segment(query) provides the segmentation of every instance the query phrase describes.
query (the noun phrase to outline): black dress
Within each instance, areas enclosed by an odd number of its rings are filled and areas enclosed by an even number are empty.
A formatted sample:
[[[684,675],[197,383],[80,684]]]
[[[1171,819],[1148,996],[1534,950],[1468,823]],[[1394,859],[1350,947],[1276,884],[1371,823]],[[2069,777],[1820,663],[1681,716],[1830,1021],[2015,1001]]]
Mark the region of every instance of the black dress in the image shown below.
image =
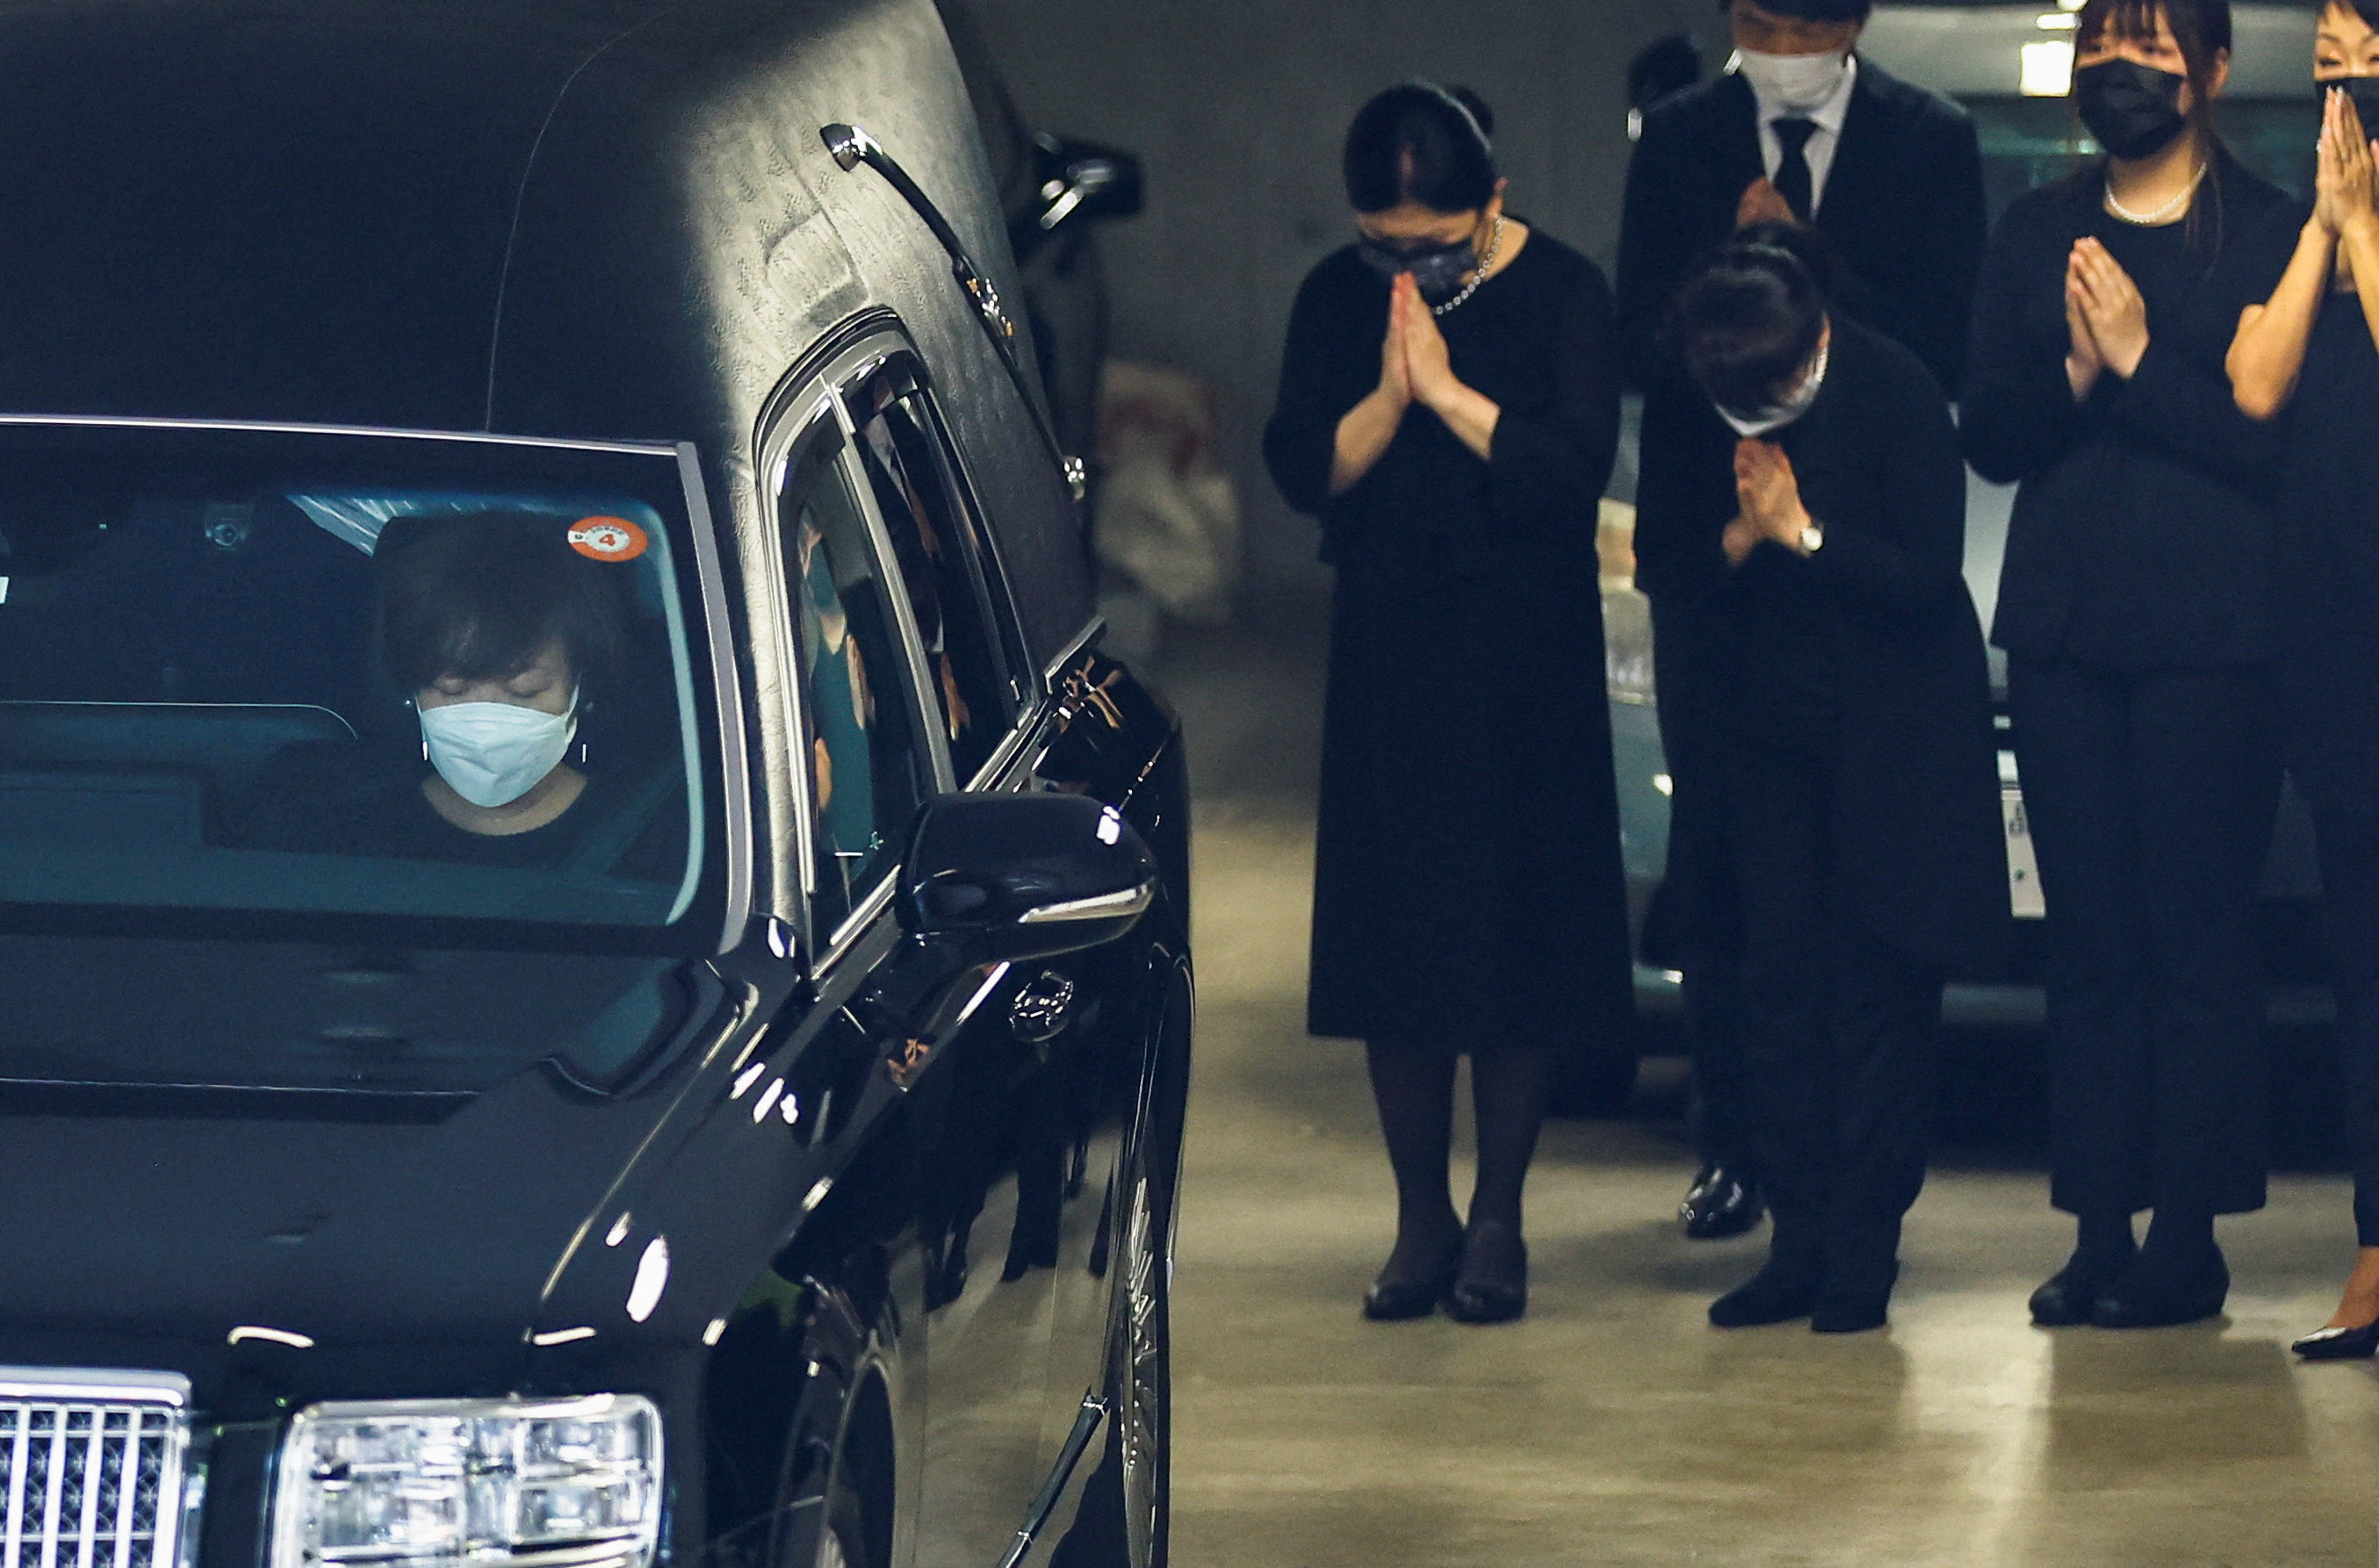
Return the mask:
[[[1337,425],[1377,384],[1390,294],[1350,247],[1325,258],[1304,283],[1292,313],[1278,403],[1263,441],[1270,470],[1289,504],[1322,520],[1324,559],[1337,567],[1324,733],[1308,1027],[1318,1035],[1572,1045],[1624,1027],[1632,1004],[1595,543],[1598,501],[1615,453],[1619,392],[1608,287],[1594,264],[1538,230],[1506,268],[1440,320],[1455,376],[1502,408],[1489,461],[1466,449],[1435,414],[1415,405],[1376,466],[1342,496],[1327,493]]]
[[[2333,294],[2317,318],[2290,407],[2276,557],[2277,661],[2290,768],[2314,820],[2332,953],[2359,1245],[2379,1247],[2379,360],[2358,297]]]

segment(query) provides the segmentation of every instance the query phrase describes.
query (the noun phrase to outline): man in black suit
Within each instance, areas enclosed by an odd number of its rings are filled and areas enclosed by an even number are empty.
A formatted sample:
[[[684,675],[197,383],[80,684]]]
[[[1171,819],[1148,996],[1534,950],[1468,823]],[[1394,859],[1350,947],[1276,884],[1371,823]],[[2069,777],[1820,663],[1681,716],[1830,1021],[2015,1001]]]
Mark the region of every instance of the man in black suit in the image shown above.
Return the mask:
[[[1716,606],[1729,582],[1720,538],[1737,513],[1733,436],[1686,375],[1662,329],[1677,288],[1696,260],[1749,223],[1787,220],[1811,227],[1830,254],[1831,299],[1845,315],[1902,344],[1953,397],[1962,373],[1972,297],[1987,228],[1978,144],[1972,124],[1952,103],[1898,80],[1854,53],[1870,0],[1726,0],[1736,56],[1726,72],[1648,111],[1628,175],[1617,274],[1620,345],[1631,377],[1644,393],[1636,531],[1636,583],[1652,602],[1660,721],[1673,789],[1669,882],[1695,1065],[1697,1134],[1703,1164],[1682,1209],[1689,1236],[1733,1236],[1757,1223],[1761,1209],[1744,1089],[1740,904],[1716,782],[1716,725],[1731,662],[1725,621]]]
[[[1739,514],[1721,530],[1715,551],[1733,577],[1724,608],[1733,645],[1723,706],[1716,717],[1727,832],[1743,911],[1743,999],[1752,1128],[1774,1222],[1768,1261],[1757,1275],[1710,1306],[1713,1325],[1733,1328],[1807,1316],[1817,1332],[1857,1332],[1883,1325],[1896,1277],[1901,1223],[1922,1186],[1944,973],[1988,959],[2006,915],[2005,863],[1984,641],[1962,573],[1965,480],[1955,426],[1935,378],[1905,347],[1828,307],[1805,229],[1772,222],[1745,229],[1687,279],[1677,310],[1683,360],[1738,440],[1731,458]]]

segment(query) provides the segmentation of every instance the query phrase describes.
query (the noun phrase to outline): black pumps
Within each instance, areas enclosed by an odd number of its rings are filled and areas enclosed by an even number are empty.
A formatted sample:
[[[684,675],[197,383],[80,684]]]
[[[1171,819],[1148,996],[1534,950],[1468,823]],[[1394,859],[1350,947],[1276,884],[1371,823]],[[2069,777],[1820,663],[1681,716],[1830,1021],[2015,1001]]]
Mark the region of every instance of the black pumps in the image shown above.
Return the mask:
[[[2292,1351],[2306,1360],[2337,1360],[2372,1358],[2379,1349],[2379,1321],[2361,1326],[2323,1328],[2295,1340],[2291,1345]]]
[[[1468,1229],[1456,1278],[1444,1297],[1447,1315],[1464,1323],[1483,1324],[1509,1321],[1524,1315],[1527,1303],[1527,1248],[1516,1227],[1499,1221],[1477,1221]]]
[[[1439,1267],[1424,1273],[1392,1273],[1384,1268],[1365,1294],[1362,1314],[1371,1321],[1406,1321],[1427,1317],[1442,1307],[1455,1321],[1475,1324],[1504,1322],[1523,1316],[1527,1306],[1527,1248],[1516,1227],[1502,1222],[1483,1221],[1471,1224]]]
[[[1408,1321],[1431,1316],[1454,1285],[1464,1251],[1463,1241],[1458,1232],[1440,1261],[1433,1267],[1416,1272],[1394,1272],[1394,1257],[1365,1293],[1362,1309],[1365,1319],[1381,1321]]]

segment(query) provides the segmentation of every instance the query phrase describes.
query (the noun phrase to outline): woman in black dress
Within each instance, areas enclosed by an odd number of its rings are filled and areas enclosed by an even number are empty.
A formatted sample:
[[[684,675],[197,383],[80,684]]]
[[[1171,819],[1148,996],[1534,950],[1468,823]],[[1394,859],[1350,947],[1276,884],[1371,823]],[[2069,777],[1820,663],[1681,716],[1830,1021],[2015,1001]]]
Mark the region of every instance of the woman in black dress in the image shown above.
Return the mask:
[[[1607,283],[1589,260],[1504,211],[1485,106],[1469,95],[1411,82],[1379,94],[1357,116],[1346,144],[1346,178],[1361,240],[1322,259],[1302,285],[1290,323],[1277,408],[1264,433],[1268,465],[1289,504],[1322,520],[1324,558],[1336,567],[1319,825],[1309,1026],[1315,1034],[1363,1038],[1398,1192],[1398,1240],[1364,1304],[1372,1318],[1420,1317],[1440,1301],[1465,1321],[1510,1319],[1526,1308],[1520,1199],[1557,1048],[1629,1027],[1631,1001],[1595,548],[1596,508],[1615,452],[1619,402]],[[1455,1060],[1471,1056],[1479,1162],[1466,1230],[1450,1200],[1448,1153]]]
[[[2249,310],[2229,354],[2238,406],[2261,421],[2288,413],[2276,576],[2281,615],[2276,651],[2290,770],[2313,815],[2332,951],[2360,1254],[2330,1323],[2294,1345],[2308,1358],[2369,1357],[2379,1345],[2379,207],[2374,207],[2371,127],[2379,126],[2379,2],[2330,5],[2319,20],[2313,71],[2325,105],[2314,212],[2301,227],[2294,259],[2266,305]]]
[[[2208,118],[2228,75],[2230,20],[2226,0],[2089,0],[2078,17],[2074,99],[2107,158],[2018,200],[1999,222],[1983,267],[1962,414],[1966,456],[1987,480],[2018,482],[1993,634],[2007,653],[2013,740],[2047,909],[2053,1203],[2078,1219],[2077,1248],[2030,1301],[2035,1322],[2142,1328],[2218,1313],[2229,1283],[2213,1217],[2261,1208],[2264,1199],[2261,977],[2251,920],[2280,785],[2265,607],[2272,441],[2233,404],[2223,362],[2244,308],[2265,297],[2286,264],[2299,219],[2291,200],[2233,160]],[[2144,1248],[2134,1242],[2131,1215],[2155,1210]]]

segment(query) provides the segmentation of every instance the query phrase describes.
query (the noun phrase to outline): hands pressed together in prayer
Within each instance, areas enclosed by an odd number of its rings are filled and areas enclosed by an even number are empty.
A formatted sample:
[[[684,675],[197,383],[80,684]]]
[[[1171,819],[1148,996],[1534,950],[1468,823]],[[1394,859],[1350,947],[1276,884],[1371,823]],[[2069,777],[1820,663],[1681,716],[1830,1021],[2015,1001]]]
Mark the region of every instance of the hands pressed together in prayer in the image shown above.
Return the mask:
[[[2150,342],[2144,301],[2135,283],[2099,239],[2086,236],[2076,242],[2069,257],[2064,298],[2070,343],[2065,369],[2076,402],[2086,399],[2104,372],[2127,380],[2134,373]]]
[[[1814,523],[1802,500],[1791,461],[1781,446],[1762,439],[1743,439],[1735,444],[1734,470],[1739,513],[1724,530],[1721,543],[1731,563],[1739,564],[1763,541],[1771,541],[1801,554],[1808,553],[1803,538]]]

